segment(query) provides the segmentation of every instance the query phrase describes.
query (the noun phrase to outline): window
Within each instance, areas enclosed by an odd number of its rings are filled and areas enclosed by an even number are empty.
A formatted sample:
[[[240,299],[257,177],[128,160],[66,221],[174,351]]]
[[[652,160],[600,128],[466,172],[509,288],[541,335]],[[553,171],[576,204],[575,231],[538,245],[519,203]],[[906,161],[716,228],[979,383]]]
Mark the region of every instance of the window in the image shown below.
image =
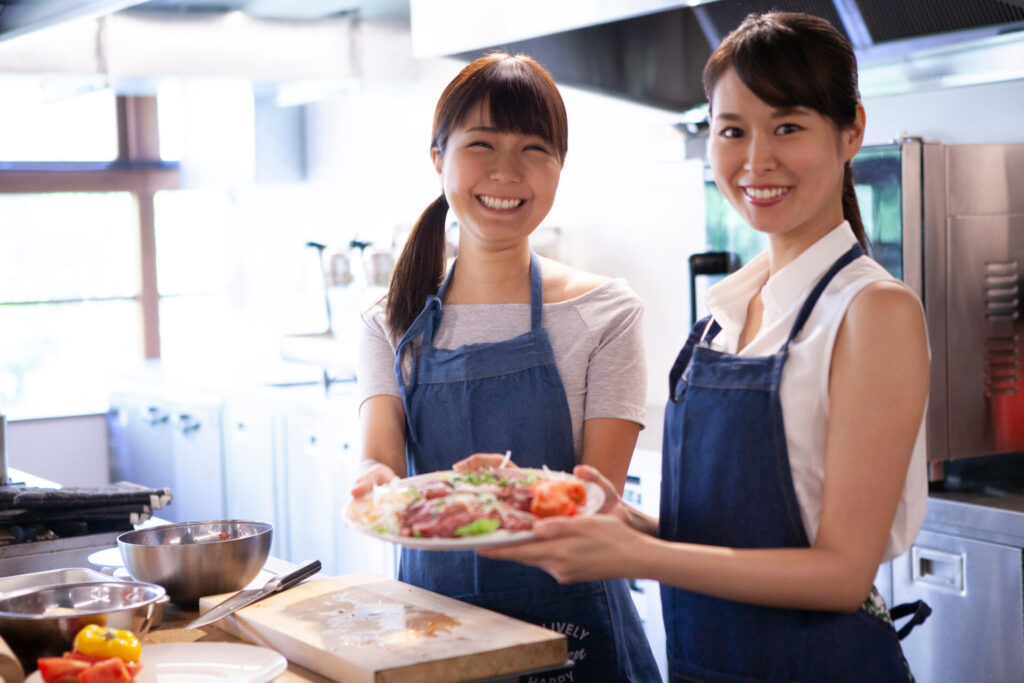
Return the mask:
[[[115,97],[109,90],[49,96],[37,82],[35,89],[16,79],[0,80],[0,170],[0,336],[0,411],[15,419],[106,411],[112,374],[159,354],[159,315],[156,283],[153,197],[156,191],[178,187],[178,165],[156,161],[156,106],[152,98]]]

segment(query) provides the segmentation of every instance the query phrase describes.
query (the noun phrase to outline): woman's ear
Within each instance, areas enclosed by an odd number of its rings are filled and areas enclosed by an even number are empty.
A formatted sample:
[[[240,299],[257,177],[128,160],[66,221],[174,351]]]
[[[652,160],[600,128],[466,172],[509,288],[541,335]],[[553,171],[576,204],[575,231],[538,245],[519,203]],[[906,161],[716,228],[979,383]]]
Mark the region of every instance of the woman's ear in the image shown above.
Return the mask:
[[[439,176],[441,175],[443,166],[443,158],[440,150],[437,146],[433,146],[430,151],[432,161],[434,165],[436,171]]]
[[[864,139],[866,120],[866,113],[863,105],[858,104],[856,108],[855,118],[853,122],[842,131],[842,139],[844,150],[844,159],[847,161],[851,160],[860,150]]]

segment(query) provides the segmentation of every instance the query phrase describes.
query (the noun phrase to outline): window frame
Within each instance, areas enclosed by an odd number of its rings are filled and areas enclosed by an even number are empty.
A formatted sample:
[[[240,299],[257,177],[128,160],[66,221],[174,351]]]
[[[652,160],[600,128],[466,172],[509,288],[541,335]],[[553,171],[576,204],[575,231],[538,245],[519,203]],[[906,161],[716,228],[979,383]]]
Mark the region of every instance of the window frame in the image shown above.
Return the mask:
[[[140,259],[140,290],[133,298],[141,307],[143,326],[143,357],[149,359],[160,358],[159,294],[157,284],[154,196],[157,191],[181,189],[180,163],[160,160],[156,96],[116,96],[118,142],[118,157],[110,162],[0,162],[0,194],[23,194],[111,192],[128,192],[135,198],[138,215]],[[72,303],[85,300],[70,299],[43,303]]]

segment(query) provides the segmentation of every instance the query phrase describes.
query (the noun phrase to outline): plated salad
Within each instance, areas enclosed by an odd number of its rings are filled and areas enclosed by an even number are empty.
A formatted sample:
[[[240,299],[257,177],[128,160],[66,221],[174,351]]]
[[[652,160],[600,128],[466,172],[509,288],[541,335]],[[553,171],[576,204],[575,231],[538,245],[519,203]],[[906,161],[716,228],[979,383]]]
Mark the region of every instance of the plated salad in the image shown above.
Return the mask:
[[[378,486],[368,495],[351,502],[346,515],[349,521],[364,531],[401,542],[395,539],[468,539],[502,535],[525,536],[540,517],[569,516],[593,511],[593,501],[588,505],[588,488],[599,490],[568,474],[544,469],[513,468],[487,469],[468,472],[443,471],[396,481],[386,486]]]

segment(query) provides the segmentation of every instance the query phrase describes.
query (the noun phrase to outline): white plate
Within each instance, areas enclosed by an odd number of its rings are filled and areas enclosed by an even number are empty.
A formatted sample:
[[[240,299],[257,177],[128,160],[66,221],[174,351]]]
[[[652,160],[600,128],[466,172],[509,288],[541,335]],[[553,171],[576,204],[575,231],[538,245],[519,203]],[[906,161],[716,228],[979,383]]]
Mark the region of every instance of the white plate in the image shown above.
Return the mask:
[[[141,660],[144,668],[133,683],[221,683],[227,681],[234,683],[262,683],[273,680],[287,669],[287,660],[280,654],[267,648],[238,643],[202,642],[144,645]],[[41,675],[36,671],[25,679],[25,683],[43,683]]]
[[[354,501],[350,501],[343,514],[344,521],[353,528],[376,538],[414,549],[445,551],[470,550],[511,544],[526,541],[535,537],[532,531],[518,531],[498,530],[487,535],[455,538],[402,536],[388,533],[378,533],[355,519],[352,514]],[[577,511],[577,516],[591,515],[601,508],[605,499],[603,490],[596,484],[585,480],[584,485],[587,496],[586,504]],[[393,482],[393,486],[420,486],[428,482],[437,480],[446,475],[451,474],[450,470],[419,475]],[[563,472],[535,470],[552,478],[572,478],[572,475]],[[529,467],[522,470],[531,471]]]

